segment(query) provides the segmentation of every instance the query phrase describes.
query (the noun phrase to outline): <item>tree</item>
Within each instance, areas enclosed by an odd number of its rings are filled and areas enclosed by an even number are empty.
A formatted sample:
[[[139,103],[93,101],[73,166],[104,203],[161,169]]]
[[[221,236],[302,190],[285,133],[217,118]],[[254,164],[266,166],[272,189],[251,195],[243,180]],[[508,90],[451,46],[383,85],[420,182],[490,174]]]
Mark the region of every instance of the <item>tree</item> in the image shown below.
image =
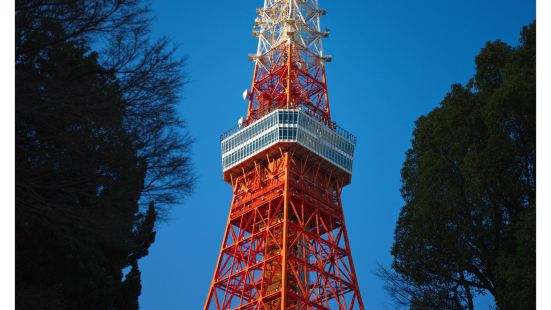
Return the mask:
[[[169,207],[191,192],[194,181],[189,154],[191,142],[184,125],[175,112],[179,92],[185,81],[182,74],[183,60],[176,58],[166,39],[149,40],[150,17],[148,8],[139,0],[66,1],[16,0],[16,305],[18,309],[138,309],[137,300],[141,290],[138,260],[148,254],[148,249],[155,239],[155,224],[160,216],[167,213]]]
[[[535,309],[535,170],[536,166],[535,147],[535,37],[536,29],[535,22],[523,28],[519,47],[512,47],[500,41],[488,42],[476,59],[476,74],[466,86],[453,85],[451,91],[436,109],[417,120],[411,147],[407,152],[402,171],[402,195],[405,201],[396,226],[392,270],[380,270],[390,291],[399,303],[420,309],[473,309],[473,296],[489,293],[494,296],[498,307],[502,309]],[[420,305],[428,300],[432,305]]]
[[[99,0],[91,1],[77,0],[65,1],[17,0],[16,8],[16,110],[30,112],[34,99],[31,95],[33,90],[27,71],[17,69],[26,66],[32,66],[44,59],[47,53],[63,44],[75,44],[87,49],[95,45],[98,52],[94,54],[100,66],[94,70],[83,72],[77,77],[84,79],[90,76],[104,76],[108,82],[118,89],[125,106],[124,127],[132,134],[139,156],[147,161],[148,165],[143,194],[144,198],[157,201],[160,206],[174,204],[180,196],[191,193],[194,180],[188,154],[192,140],[187,134],[184,123],[178,117],[174,109],[179,99],[178,92],[186,82],[182,71],[185,59],[175,57],[175,49],[170,47],[167,39],[163,37],[153,42],[150,38],[151,17],[149,9],[142,0]]]

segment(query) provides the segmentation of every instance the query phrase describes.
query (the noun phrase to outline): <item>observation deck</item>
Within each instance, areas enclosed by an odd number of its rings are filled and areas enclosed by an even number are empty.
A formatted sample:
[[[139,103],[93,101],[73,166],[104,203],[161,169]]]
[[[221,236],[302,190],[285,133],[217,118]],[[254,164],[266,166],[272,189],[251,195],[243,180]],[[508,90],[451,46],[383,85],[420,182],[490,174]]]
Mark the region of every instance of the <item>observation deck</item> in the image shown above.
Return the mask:
[[[251,124],[245,127],[235,127],[229,130],[221,136],[222,162],[225,182],[230,182],[232,175],[236,176],[253,167],[255,160],[264,160],[271,156],[277,156],[280,152],[280,148],[292,148],[296,155],[304,154],[306,156],[314,155],[312,159],[319,160],[321,169],[330,170],[335,175],[343,175],[345,184],[350,183],[352,172],[353,158],[356,141],[356,137],[333,123],[331,128],[302,110],[296,109],[277,109]]]

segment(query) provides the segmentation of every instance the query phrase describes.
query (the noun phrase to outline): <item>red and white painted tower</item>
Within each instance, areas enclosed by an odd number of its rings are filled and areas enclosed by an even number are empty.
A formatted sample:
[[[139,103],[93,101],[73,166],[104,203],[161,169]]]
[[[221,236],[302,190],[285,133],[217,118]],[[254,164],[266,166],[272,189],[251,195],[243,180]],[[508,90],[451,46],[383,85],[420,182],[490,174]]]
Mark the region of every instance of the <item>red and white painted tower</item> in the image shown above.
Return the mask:
[[[328,31],[321,30],[319,19],[326,12],[319,9],[317,0],[265,0],[263,8],[257,10],[253,33],[259,40],[257,53],[248,57],[255,63],[252,89],[244,94],[249,101],[247,116],[237,127],[222,135],[222,156],[224,180],[232,185],[233,197],[221,249],[204,309],[364,309],[353,264],[341,201],[342,188],[351,181],[355,137],[338,126],[331,120],[324,66],[331,59],[323,54],[322,39],[328,36]]]

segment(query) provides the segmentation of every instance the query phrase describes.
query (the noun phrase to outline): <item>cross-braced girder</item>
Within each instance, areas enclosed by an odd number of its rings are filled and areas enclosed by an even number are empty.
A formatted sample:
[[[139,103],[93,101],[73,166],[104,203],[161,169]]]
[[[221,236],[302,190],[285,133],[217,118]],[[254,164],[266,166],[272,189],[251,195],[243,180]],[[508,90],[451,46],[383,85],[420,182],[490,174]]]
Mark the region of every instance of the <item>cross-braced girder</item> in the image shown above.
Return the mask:
[[[265,0],[264,7],[258,10],[258,16],[255,21],[253,32],[259,39],[257,54],[251,57],[255,62],[255,70],[251,92],[249,96],[249,105],[247,117],[247,123],[251,123],[277,108],[303,108],[327,124],[331,124],[330,114],[324,64],[331,58],[323,56],[322,39],[328,36],[328,31],[322,31],[320,27],[320,16],[326,12],[319,9],[317,0]]]
[[[350,184],[355,138],[331,121],[324,64],[331,59],[323,54],[322,39],[329,33],[320,29],[320,16],[326,12],[319,9],[317,0],[265,0],[263,9],[258,9],[253,32],[259,39],[257,54],[249,57],[256,62],[251,92],[246,94],[250,100],[246,122],[222,137],[222,146],[224,179],[233,186],[233,198],[222,244],[204,309],[231,310],[255,309],[276,310],[341,310],[364,309],[354,268],[341,200],[341,191],[344,186]]]
[[[322,43],[321,39],[327,36],[327,31],[322,31],[320,27],[320,16],[325,14],[325,11],[319,9],[317,0],[265,0],[263,9],[257,10],[258,16],[255,21],[253,29],[253,34],[259,37],[257,55],[263,55],[282,43],[286,42],[290,37],[294,44],[300,45],[302,48],[310,50],[314,54],[323,56]]]
[[[223,244],[205,309],[363,309],[361,298],[352,260],[340,197],[342,180],[320,169],[319,163],[295,155],[289,150],[281,150],[280,156],[256,162],[255,168],[232,180],[233,199]]]

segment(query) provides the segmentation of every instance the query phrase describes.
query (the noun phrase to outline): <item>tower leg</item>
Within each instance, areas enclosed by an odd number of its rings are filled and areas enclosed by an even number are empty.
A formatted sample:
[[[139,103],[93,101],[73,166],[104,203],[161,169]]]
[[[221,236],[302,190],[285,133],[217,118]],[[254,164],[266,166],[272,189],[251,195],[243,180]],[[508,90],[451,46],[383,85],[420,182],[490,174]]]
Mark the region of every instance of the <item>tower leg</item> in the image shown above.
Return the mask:
[[[234,196],[220,254],[204,309],[364,309],[352,260],[340,196],[339,180],[319,169],[319,165],[285,151],[277,158],[254,164],[256,169],[244,173],[233,181]]]

